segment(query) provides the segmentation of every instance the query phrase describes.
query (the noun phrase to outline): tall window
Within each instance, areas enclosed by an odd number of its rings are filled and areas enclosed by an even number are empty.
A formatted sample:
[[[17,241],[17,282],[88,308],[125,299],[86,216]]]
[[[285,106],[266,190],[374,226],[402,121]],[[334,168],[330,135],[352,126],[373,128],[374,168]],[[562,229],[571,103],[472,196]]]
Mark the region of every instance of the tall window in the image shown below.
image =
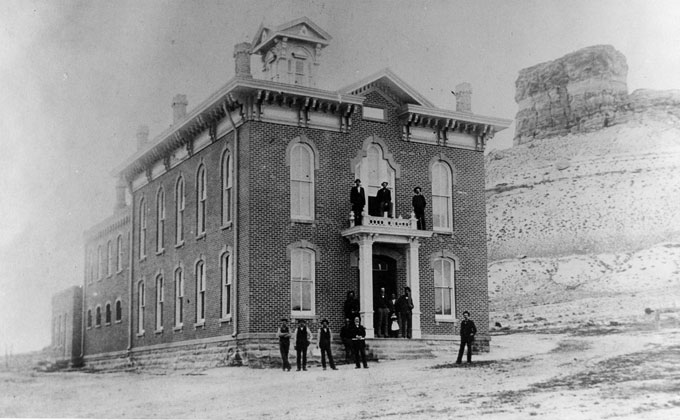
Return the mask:
[[[197,177],[197,235],[205,233],[206,229],[206,201],[207,197],[206,174],[205,168],[202,164],[198,170]]]
[[[103,258],[102,249],[101,245],[99,245],[97,251],[97,279],[101,279],[103,276],[103,265],[102,267],[103,262]]]
[[[93,310],[89,309],[87,311],[87,328],[92,328],[92,311]]]
[[[120,300],[117,300],[115,304],[115,318],[116,322],[120,322],[122,319],[122,304]]]
[[[184,285],[184,276],[182,268],[178,268],[175,272],[175,326],[180,328],[183,324],[183,317]]]
[[[450,166],[441,160],[432,165],[432,196],[433,230],[452,230],[453,225],[452,204],[452,174]]]
[[[113,270],[112,266],[113,262],[112,253],[112,244],[110,240],[107,243],[106,264],[106,272],[107,276],[111,275]]]
[[[111,323],[112,312],[111,309],[111,305],[110,303],[106,303],[105,310],[105,322],[107,325]]]
[[[232,219],[232,188],[233,178],[232,157],[230,152],[226,151],[222,158],[222,226],[227,225]]]
[[[176,244],[181,244],[184,239],[184,218],[185,202],[184,181],[181,176],[177,181],[175,191],[175,200],[176,220],[175,224],[176,238]]]
[[[294,84],[305,84],[305,60],[300,58],[293,58],[294,66]]]
[[[165,196],[162,188],[157,192],[156,203],[156,234],[156,252],[161,252],[164,248],[164,241],[165,219]]]
[[[315,254],[313,250],[302,248],[296,248],[291,251],[291,309],[293,313],[304,314],[313,314],[314,301],[315,263]]]
[[[144,334],[144,317],[145,299],[145,295],[144,282],[140,281],[138,284],[138,294],[137,317],[138,322],[137,329],[138,334]]]
[[[145,258],[146,254],[146,238],[147,220],[146,203],[143,197],[140,201],[139,210],[139,224],[140,228],[139,237],[139,258],[141,259]]]
[[[162,276],[158,276],[156,280],[156,331],[162,330],[163,326],[163,314],[164,292],[164,282]]]
[[[101,325],[101,307],[99,306],[96,307],[95,320],[95,325],[96,327],[100,327]]]
[[[206,284],[205,267],[203,261],[199,261],[196,265],[196,323],[203,323],[205,320],[205,298]]]
[[[123,242],[122,235],[119,234],[117,238],[117,258],[116,262],[117,272],[118,272],[122,271],[123,255]]]
[[[232,277],[232,271],[231,258],[229,253],[223,253],[221,259],[221,266],[222,288],[222,309],[221,318],[228,318],[231,314],[231,299]]]
[[[314,153],[310,146],[303,143],[297,143],[290,149],[290,182],[291,218],[306,219],[310,220],[314,218]]]
[[[452,317],[455,312],[454,304],[455,264],[453,260],[441,258],[434,260],[434,274],[435,296],[435,316]]]

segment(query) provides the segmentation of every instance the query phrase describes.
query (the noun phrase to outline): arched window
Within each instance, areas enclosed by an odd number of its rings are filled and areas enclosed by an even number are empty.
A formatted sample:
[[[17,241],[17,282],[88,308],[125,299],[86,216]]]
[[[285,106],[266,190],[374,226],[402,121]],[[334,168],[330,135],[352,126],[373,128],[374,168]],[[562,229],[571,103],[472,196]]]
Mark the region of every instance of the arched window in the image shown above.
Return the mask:
[[[144,318],[145,298],[145,294],[144,281],[140,281],[138,284],[138,289],[137,322],[137,334],[144,334]]]
[[[205,266],[203,261],[199,261],[196,265],[196,323],[200,324],[204,323],[205,319],[205,304],[206,282]]]
[[[304,248],[295,248],[291,250],[291,309],[293,314],[314,314],[315,282],[315,250]]]
[[[123,263],[123,241],[122,236],[120,233],[117,238],[117,258],[116,262],[117,272],[118,272],[122,271]]]
[[[297,219],[310,220],[314,220],[314,171],[315,165],[314,152],[308,144],[298,142],[291,147],[290,152],[290,196],[291,218]]]
[[[206,229],[206,202],[207,196],[206,173],[205,167],[202,164],[199,168],[197,175],[196,189],[197,197],[196,209],[197,235],[201,235],[205,233]]]
[[[89,309],[87,311],[87,328],[92,328],[92,311],[93,310]]]
[[[184,274],[182,268],[178,268],[175,272],[175,327],[183,327],[183,311],[184,289]]]
[[[455,314],[455,261],[448,258],[438,258],[433,261],[434,271],[435,301],[435,318],[453,318]]]
[[[221,173],[222,177],[222,226],[225,226],[232,221],[232,189],[233,177],[232,158],[231,154],[227,149],[222,157]]]
[[[163,315],[164,293],[164,283],[163,278],[160,274],[156,279],[156,331],[162,331],[163,327]]]
[[[179,177],[176,184],[175,191],[175,199],[176,221],[175,225],[176,239],[176,244],[181,244],[184,240],[184,220],[185,200],[184,181],[182,177]]]
[[[103,253],[101,245],[99,245],[97,249],[97,279],[102,279],[103,277]]]
[[[106,303],[105,310],[105,322],[107,325],[111,324],[111,315],[112,317],[111,305],[110,303]]]
[[[146,240],[147,218],[146,203],[143,197],[139,205],[139,224],[140,228],[139,235],[139,258],[142,259],[146,257]]]
[[[122,304],[121,300],[117,300],[115,304],[115,318],[116,322],[120,322],[122,319]]]
[[[220,263],[222,283],[222,291],[221,318],[225,319],[231,316],[231,305],[232,283],[232,270],[231,255],[227,252],[222,254]]]
[[[101,325],[101,307],[99,306],[96,307],[95,318],[95,325],[96,327],[100,327]]]
[[[164,241],[165,219],[165,196],[162,188],[158,190],[156,201],[156,234],[156,252],[161,252],[164,248]]]
[[[364,209],[369,215],[383,217],[384,213],[380,208],[380,204],[377,198],[377,193],[382,187],[383,182],[389,183],[387,187],[391,192],[391,203],[389,207],[389,216],[395,217],[396,204],[399,198],[396,193],[395,187],[401,168],[396,162],[391,154],[387,151],[387,147],[382,140],[374,136],[365,139],[362,150],[352,162],[355,173],[355,177],[361,179],[367,199],[366,207]]]
[[[108,277],[112,274],[113,270],[112,266],[113,262],[112,251],[112,244],[110,240],[107,243],[106,264],[106,273]]]
[[[445,161],[436,161],[431,167],[432,193],[433,230],[451,231],[453,227],[452,196],[452,172],[450,167]]]

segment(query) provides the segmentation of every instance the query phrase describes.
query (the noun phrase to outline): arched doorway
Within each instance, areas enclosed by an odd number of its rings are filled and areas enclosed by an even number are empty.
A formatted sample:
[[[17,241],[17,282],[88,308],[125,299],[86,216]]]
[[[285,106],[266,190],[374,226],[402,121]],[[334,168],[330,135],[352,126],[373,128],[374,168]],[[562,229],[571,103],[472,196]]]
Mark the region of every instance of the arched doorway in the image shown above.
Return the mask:
[[[396,265],[396,261],[392,258],[382,255],[373,255],[373,268],[372,272],[373,278],[374,308],[373,327],[376,332],[376,336],[380,330],[378,325],[379,321],[379,317],[377,303],[378,298],[381,293],[381,288],[385,288],[385,295],[388,300],[392,294],[397,294]]]

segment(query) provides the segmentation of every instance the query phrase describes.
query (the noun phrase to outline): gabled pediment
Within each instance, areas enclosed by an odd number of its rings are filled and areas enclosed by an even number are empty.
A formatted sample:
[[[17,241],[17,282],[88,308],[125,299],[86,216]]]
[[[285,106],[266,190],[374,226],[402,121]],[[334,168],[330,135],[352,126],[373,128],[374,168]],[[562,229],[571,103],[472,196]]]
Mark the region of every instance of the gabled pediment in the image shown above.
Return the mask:
[[[364,96],[371,92],[375,91],[399,105],[409,104],[418,105],[429,107],[435,107],[432,103],[396,75],[389,69],[384,69],[362,80],[345,87],[339,90],[340,93],[358,95]]]
[[[262,25],[260,27],[253,38],[253,46],[252,53],[256,54],[271,42],[278,37],[287,37],[290,39],[297,39],[311,43],[320,44],[325,47],[331,41],[332,37],[307,17],[302,17],[273,28],[268,28]]]

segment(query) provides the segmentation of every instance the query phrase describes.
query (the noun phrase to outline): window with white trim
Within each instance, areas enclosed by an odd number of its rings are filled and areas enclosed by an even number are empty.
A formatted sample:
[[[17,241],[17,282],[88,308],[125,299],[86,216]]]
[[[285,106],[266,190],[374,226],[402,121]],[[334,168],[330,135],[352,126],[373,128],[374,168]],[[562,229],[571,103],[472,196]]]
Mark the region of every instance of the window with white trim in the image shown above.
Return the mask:
[[[97,279],[102,279],[103,277],[103,253],[101,245],[99,245],[97,249]]]
[[[107,243],[106,264],[106,275],[109,276],[111,275],[113,270],[112,266],[113,262],[112,253],[112,244],[110,240]]]
[[[203,261],[199,261],[196,265],[196,323],[200,324],[204,323],[205,319],[205,303],[206,281],[205,265]]]
[[[197,183],[196,181],[197,189],[196,191],[197,195],[196,209],[197,225],[197,235],[201,235],[205,233],[206,229],[206,204],[207,196],[206,173],[205,167],[201,165],[197,174]]]
[[[144,281],[140,281],[138,284],[138,289],[137,322],[137,334],[144,334],[144,320],[145,298],[145,294]]]
[[[112,324],[111,323],[111,315],[112,317],[111,305],[110,303],[106,303],[105,308],[105,323],[108,325]]]
[[[231,316],[231,303],[232,281],[232,270],[231,255],[226,252],[221,255],[221,266],[222,288],[222,309],[221,318],[225,319]]]
[[[305,248],[296,248],[291,251],[291,310],[294,315],[314,315],[315,272],[315,251]]]
[[[87,311],[87,328],[92,328],[92,311],[90,307]]]
[[[176,240],[176,244],[181,244],[184,240],[184,218],[185,202],[184,181],[182,177],[179,177],[176,184],[175,191],[175,205],[176,215],[175,224]]]
[[[164,283],[163,278],[160,274],[156,279],[156,331],[159,331],[163,329],[163,317],[164,295]]]
[[[101,306],[98,305],[96,308],[95,315],[95,325],[96,327],[100,327],[101,325]]]
[[[447,258],[438,258],[433,261],[434,269],[435,305],[435,318],[453,318],[455,313],[455,261]]]
[[[222,172],[221,170],[222,178],[222,226],[225,226],[232,221],[232,187],[233,179],[232,156],[228,150],[222,155]]]
[[[178,268],[175,272],[175,327],[183,327],[184,299],[184,274],[182,268]]]
[[[115,320],[116,322],[120,322],[122,319],[122,303],[120,299],[118,299],[115,303]]]
[[[139,235],[139,259],[142,259],[146,257],[146,240],[147,218],[146,203],[143,197],[139,205],[139,224],[140,228]]]
[[[119,234],[117,238],[117,260],[116,264],[117,268],[117,272],[123,271],[122,270],[123,264],[123,242],[122,235]]]
[[[309,145],[302,143],[295,143],[290,150],[290,195],[291,217],[295,219],[314,220],[314,164],[315,160],[314,156],[314,152]]]
[[[164,242],[165,220],[165,198],[164,191],[161,187],[157,193],[156,202],[156,234],[156,252],[160,252],[164,250]]]
[[[432,183],[432,195],[433,229],[438,230],[451,231],[453,227],[452,198],[452,172],[450,166],[446,163],[442,161],[438,161],[433,164],[431,169]]]

